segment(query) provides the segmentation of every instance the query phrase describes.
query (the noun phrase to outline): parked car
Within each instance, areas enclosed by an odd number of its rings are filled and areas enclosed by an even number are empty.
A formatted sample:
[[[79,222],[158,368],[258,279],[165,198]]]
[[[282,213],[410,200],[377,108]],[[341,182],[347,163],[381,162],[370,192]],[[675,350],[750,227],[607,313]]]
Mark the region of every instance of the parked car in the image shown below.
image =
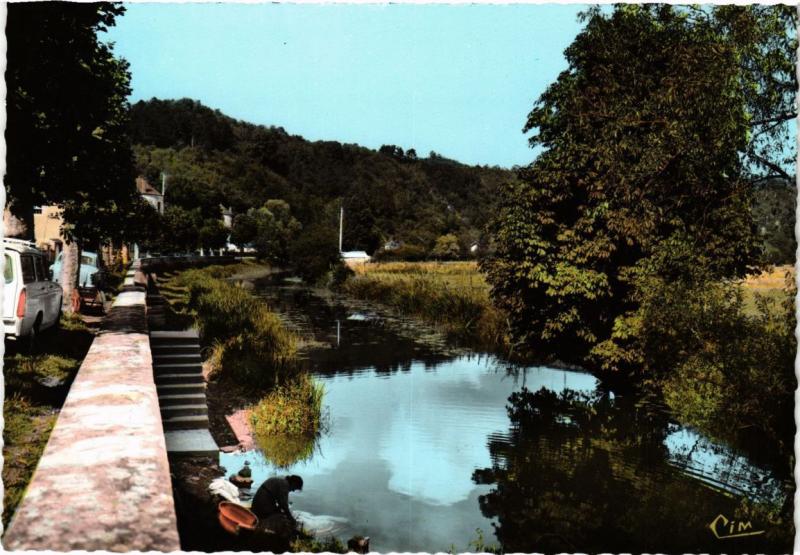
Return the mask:
[[[3,321],[5,336],[16,338],[29,337],[33,343],[40,332],[58,324],[60,319],[63,293],[62,288],[51,280],[49,274],[46,270],[44,254],[30,242],[16,239],[3,239],[4,259]]]
[[[88,287],[93,286],[98,271],[97,260],[97,254],[89,251],[81,251],[81,257],[79,283],[79,287]],[[54,262],[50,267],[50,272],[52,280],[57,283],[61,283],[60,282],[62,264],[63,250],[57,256]]]

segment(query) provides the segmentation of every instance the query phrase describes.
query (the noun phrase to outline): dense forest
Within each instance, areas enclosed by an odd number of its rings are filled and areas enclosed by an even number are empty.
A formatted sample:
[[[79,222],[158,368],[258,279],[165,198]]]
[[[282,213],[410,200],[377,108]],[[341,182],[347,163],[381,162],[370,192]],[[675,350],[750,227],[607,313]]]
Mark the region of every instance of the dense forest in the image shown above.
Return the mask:
[[[329,236],[335,245],[339,206],[345,206],[344,250],[365,250],[371,254],[408,259],[465,257],[475,242],[486,248],[484,232],[502,184],[517,179],[517,171],[497,167],[469,166],[431,152],[423,158],[414,150],[386,144],[376,151],[358,145],[327,141],[310,141],[277,127],[267,127],[236,120],[191,99],[169,100],[150,99],[131,106],[130,136],[134,146],[136,170],[158,189],[166,174],[166,211],[164,232],[151,241],[158,250],[188,250],[201,246],[222,247],[228,234],[218,226],[221,205],[241,216],[264,207],[267,201],[282,200],[289,205],[289,212],[303,230]],[[753,209],[766,263],[790,263],[794,257],[794,185],[776,178],[756,188]],[[382,247],[391,241],[397,249],[383,252]],[[298,226],[284,226],[296,232]]]
[[[392,240],[402,257],[427,256],[436,246],[456,237],[459,253],[464,253],[478,240],[491,212],[491,203],[500,184],[513,176],[509,169],[468,166],[432,153],[420,158],[414,150],[386,144],[377,151],[356,145],[327,141],[311,142],[277,127],[258,126],[233,119],[190,99],[172,100],[153,100],[135,103],[131,109],[131,132],[138,172],[159,188],[162,172],[166,174],[166,204],[169,211],[180,211],[184,223],[192,210],[202,220],[218,217],[221,205],[232,209],[235,215],[262,207],[269,200],[281,199],[289,205],[292,217],[297,219],[304,229],[314,226],[336,229],[340,204],[345,210],[344,250],[366,250],[370,255]]]

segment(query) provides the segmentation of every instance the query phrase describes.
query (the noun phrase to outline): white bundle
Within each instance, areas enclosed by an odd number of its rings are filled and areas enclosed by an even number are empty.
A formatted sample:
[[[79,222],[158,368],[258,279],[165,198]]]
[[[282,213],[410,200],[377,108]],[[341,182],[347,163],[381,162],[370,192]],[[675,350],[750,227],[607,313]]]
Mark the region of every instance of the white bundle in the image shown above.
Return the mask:
[[[211,482],[208,489],[213,494],[219,495],[229,501],[236,503],[240,503],[239,496],[239,488],[223,477],[219,477]]]

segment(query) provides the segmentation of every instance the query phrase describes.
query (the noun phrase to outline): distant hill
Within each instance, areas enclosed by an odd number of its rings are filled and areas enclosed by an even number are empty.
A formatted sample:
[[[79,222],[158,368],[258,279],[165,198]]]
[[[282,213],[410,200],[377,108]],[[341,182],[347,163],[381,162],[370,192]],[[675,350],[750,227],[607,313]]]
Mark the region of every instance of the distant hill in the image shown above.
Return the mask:
[[[139,172],[158,185],[161,172],[168,174],[166,203],[190,209],[199,206],[208,217],[218,213],[220,204],[232,207],[235,214],[260,206],[268,199],[283,199],[290,204],[294,216],[304,225],[337,225],[340,201],[345,207],[345,249],[374,251],[390,239],[429,251],[441,235],[455,234],[464,249],[479,239],[489,216],[500,184],[514,177],[513,171],[495,167],[469,166],[431,153],[426,157],[394,145],[385,145],[377,151],[356,145],[327,141],[312,142],[277,127],[266,127],[236,120],[190,99],[172,100],[152,100],[135,103],[131,110],[131,133]]]

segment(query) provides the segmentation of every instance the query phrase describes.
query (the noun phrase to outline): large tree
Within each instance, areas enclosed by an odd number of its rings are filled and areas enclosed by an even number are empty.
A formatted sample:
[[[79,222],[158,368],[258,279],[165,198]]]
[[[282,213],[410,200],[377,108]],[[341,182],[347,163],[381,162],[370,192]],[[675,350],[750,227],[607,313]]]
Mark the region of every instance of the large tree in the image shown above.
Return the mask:
[[[518,343],[538,354],[609,370],[630,370],[638,361],[624,344],[634,332],[641,287],[648,276],[657,275],[667,280],[681,279],[695,265],[702,265],[709,279],[742,276],[756,262],[757,250],[749,208],[753,163],[747,159],[781,151],[780,140],[765,151],[753,142],[752,126],[761,125],[768,107],[751,95],[757,73],[764,87],[775,87],[769,70],[753,67],[772,43],[754,29],[773,12],[739,7],[721,12],[664,6],[627,6],[616,7],[611,13],[595,8],[584,14],[586,26],[565,53],[569,66],[540,98],[526,121],[525,131],[535,131],[530,143],[544,151],[505,188],[492,229],[497,254],[483,261],[496,302],[508,312]],[[779,111],[785,108],[785,97],[775,93],[783,102],[771,105]],[[785,21],[776,16],[768,22]],[[781,55],[792,57],[794,49]]]
[[[128,63],[113,56],[112,46],[99,40],[98,33],[106,30],[125,10],[118,4],[98,3],[36,2],[9,4],[6,33],[7,41],[7,171],[5,182],[11,209],[27,223],[28,233],[32,235],[32,206],[39,204],[55,204],[62,208],[65,225],[62,231],[70,242],[95,246],[102,242],[135,238],[137,226],[120,224],[142,208],[133,184],[131,147],[127,135],[128,110],[127,97],[130,92]],[[73,279],[66,279],[63,284],[68,288]]]

